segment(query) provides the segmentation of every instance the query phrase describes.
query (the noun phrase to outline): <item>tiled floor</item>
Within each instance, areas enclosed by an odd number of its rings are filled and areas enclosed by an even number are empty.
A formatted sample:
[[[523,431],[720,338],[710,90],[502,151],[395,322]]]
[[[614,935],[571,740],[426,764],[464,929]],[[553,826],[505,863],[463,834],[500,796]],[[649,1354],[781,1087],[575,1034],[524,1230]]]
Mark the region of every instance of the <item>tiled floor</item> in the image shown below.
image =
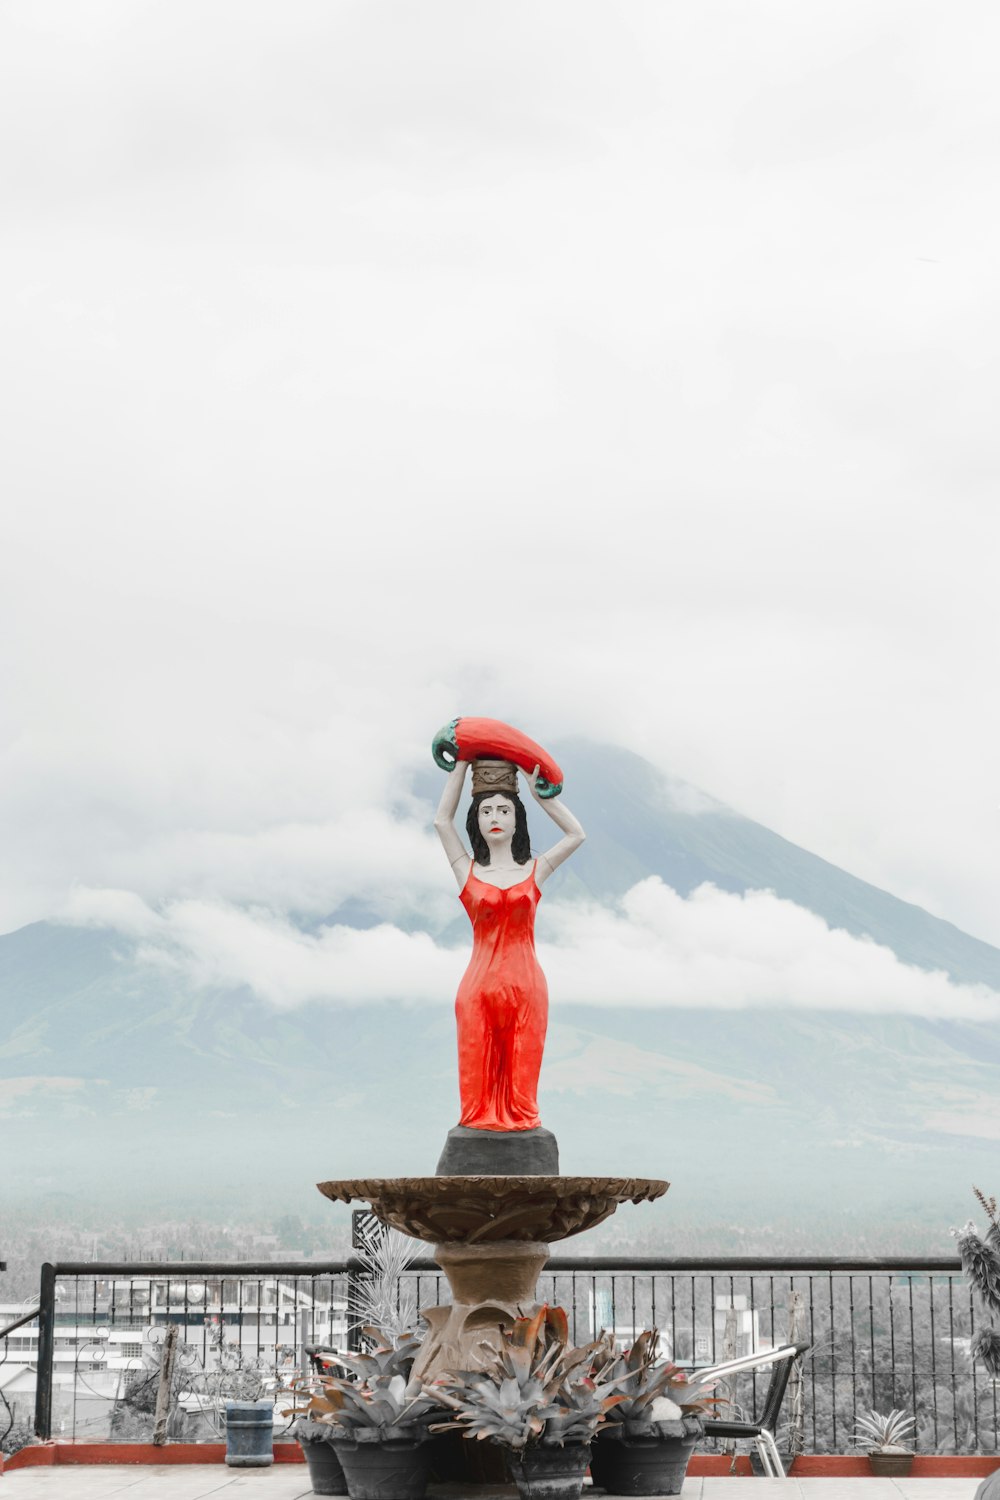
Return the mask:
[[[142,1466],[138,1465],[50,1466],[15,1470],[0,1477],[0,1500],[103,1500],[106,1496],[127,1500],[252,1500],[310,1500],[313,1494],[305,1466],[286,1464],[264,1469],[235,1470],[213,1465]],[[817,1500],[972,1500],[980,1479],[876,1479],[810,1478],[782,1480],[730,1476],[686,1479],[681,1500]]]

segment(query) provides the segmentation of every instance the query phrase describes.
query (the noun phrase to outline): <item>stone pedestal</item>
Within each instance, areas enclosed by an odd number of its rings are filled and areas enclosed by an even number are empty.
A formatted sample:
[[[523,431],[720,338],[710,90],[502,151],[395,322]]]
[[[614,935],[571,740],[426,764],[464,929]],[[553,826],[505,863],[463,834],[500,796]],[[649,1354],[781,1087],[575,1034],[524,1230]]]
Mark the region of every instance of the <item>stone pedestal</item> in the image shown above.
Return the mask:
[[[436,1170],[436,1176],[517,1176],[524,1175],[554,1177],[559,1173],[558,1143],[553,1133],[541,1127],[532,1130],[503,1132],[458,1126],[450,1130]]]

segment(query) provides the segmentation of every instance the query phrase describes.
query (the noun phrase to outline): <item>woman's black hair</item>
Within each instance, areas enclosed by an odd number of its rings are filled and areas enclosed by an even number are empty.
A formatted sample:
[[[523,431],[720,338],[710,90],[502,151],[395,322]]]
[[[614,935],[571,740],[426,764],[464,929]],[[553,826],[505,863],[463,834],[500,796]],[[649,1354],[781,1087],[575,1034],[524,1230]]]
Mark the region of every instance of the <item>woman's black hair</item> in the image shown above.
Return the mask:
[[[467,817],[466,827],[473,853],[473,862],[486,867],[490,864],[490,848],[479,827],[478,815],[481,804],[486,800],[507,800],[513,804],[515,812],[515,824],[511,847],[511,851],[514,861],[520,865],[527,863],[531,856],[526,810],[520,798],[516,793],[487,790],[474,795]]]

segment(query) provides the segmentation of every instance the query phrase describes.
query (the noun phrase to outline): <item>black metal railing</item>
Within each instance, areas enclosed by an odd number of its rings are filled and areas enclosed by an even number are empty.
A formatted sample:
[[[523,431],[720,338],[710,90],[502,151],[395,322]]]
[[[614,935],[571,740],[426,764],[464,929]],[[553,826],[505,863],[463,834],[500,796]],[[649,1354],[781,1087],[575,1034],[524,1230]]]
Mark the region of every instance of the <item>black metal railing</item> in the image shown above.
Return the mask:
[[[903,1407],[916,1415],[918,1452],[999,1452],[996,1388],[968,1359],[976,1312],[957,1260],[910,1258],[552,1258],[540,1278],[539,1297],[568,1309],[573,1337],[582,1343],[604,1327],[625,1343],[644,1327],[658,1326],[666,1352],[680,1364],[699,1366],[796,1338],[811,1341],[800,1380],[786,1400],[783,1435],[786,1452],[847,1452],[859,1410]],[[159,1344],[169,1323],[178,1324],[180,1356],[174,1378],[172,1436],[192,1440],[216,1436],[224,1397],[250,1393],[255,1383],[271,1391],[308,1365],[304,1345],[346,1344],[351,1283],[366,1272],[359,1258],[321,1262],[55,1263],[42,1268],[37,1325],[35,1424],[38,1437],[125,1439],[143,1436],[157,1380]],[[409,1269],[419,1305],[434,1305],[448,1293],[435,1262],[418,1259]],[[728,1394],[736,1406],[752,1411],[766,1389],[767,1369],[742,1377]],[[13,1331],[0,1334],[0,1360]]]

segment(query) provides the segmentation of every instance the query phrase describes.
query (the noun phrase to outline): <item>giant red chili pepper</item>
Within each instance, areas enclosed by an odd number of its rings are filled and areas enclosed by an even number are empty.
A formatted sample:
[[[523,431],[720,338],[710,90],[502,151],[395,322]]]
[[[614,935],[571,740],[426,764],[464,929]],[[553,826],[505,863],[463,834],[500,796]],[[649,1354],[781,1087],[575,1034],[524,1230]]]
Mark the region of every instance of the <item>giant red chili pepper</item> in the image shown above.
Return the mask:
[[[554,798],[562,791],[564,782],[563,773],[555,761],[543,748],[520,731],[500,721],[487,718],[461,717],[453,720],[435,735],[432,746],[434,761],[444,770],[451,771],[459,760],[470,761],[481,758],[506,760],[518,766],[528,776],[539,766],[538,795],[543,798]]]

